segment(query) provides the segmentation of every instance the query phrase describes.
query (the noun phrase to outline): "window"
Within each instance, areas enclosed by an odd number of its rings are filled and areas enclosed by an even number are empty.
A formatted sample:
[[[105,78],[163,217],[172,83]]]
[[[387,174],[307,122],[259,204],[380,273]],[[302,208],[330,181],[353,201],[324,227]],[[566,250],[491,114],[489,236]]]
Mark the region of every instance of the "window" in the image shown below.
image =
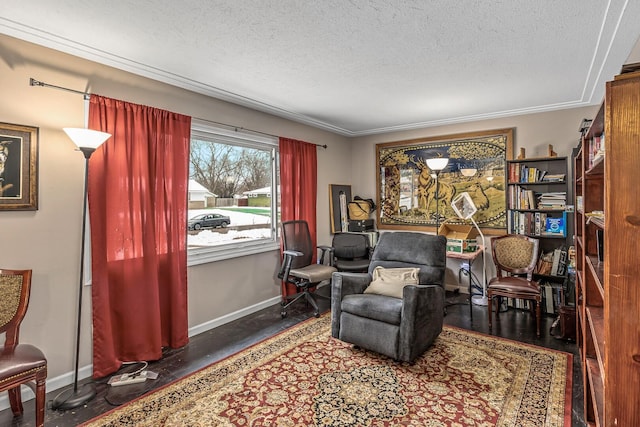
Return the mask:
[[[279,209],[278,202],[277,174],[278,138],[261,136],[218,128],[203,121],[192,120],[187,237],[189,265],[197,264],[271,250],[278,249],[276,229]],[[277,197],[260,197],[267,193]]]

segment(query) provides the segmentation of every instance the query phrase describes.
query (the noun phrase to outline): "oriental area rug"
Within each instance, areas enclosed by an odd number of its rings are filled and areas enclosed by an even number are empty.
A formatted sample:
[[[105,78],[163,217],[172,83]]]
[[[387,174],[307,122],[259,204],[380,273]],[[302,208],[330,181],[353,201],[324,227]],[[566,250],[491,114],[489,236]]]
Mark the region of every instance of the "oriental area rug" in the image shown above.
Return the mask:
[[[564,353],[446,326],[431,348],[413,364],[400,363],[368,351],[364,351],[330,337],[330,315],[325,315],[317,319],[310,319],[279,334],[86,423],[86,427],[109,426],[273,426],[279,427],[307,426],[510,426],[571,426],[571,354]]]

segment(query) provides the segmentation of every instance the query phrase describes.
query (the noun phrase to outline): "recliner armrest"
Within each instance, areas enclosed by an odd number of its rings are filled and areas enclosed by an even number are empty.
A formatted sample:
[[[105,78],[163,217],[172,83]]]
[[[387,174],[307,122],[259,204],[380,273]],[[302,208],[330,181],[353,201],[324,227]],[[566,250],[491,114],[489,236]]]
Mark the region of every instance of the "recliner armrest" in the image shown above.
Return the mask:
[[[442,329],[444,313],[445,293],[443,287],[438,284],[430,285],[406,285],[403,290],[403,302],[400,331],[400,352],[411,350],[416,354],[401,354],[400,360],[412,360],[432,344],[433,339],[438,336]]]
[[[332,276],[331,287],[332,332],[332,337],[339,338],[341,307],[342,298],[347,295],[363,293],[366,288],[370,283],[372,279],[371,275],[367,273],[334,272]]]

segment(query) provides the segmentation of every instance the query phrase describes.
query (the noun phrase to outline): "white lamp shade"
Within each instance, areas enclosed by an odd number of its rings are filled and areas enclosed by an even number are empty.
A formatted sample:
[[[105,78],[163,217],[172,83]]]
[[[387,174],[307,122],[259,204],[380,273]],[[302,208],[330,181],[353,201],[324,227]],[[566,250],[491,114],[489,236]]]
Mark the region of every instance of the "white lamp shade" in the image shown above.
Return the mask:
[[[433,171],[440,171],[444,169],[447,165],[450,159],[446,158],[432,158],[426,160],[427,166]]]
[[[85,128],[63,128],[65,132],[69,137],[77,146],[79,148],[90,148],[95,149],[107,140],[112,134]]]
[[[463,176],[468,177],[474,176],[477,173],[477,169],[475,168],[461,168],[460,171]]]

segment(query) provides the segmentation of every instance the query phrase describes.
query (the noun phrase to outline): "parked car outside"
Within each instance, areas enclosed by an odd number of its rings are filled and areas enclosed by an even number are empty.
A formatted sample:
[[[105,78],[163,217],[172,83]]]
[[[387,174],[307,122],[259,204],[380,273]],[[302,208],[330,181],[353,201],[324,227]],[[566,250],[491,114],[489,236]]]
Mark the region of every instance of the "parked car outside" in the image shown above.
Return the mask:
[[[188,230],[198,230],[206,228],[215,228],[219,227],[226,228],[231,222],[229,217],[224,215],[212,213],[206,214],[199,214],[188,220]]]

